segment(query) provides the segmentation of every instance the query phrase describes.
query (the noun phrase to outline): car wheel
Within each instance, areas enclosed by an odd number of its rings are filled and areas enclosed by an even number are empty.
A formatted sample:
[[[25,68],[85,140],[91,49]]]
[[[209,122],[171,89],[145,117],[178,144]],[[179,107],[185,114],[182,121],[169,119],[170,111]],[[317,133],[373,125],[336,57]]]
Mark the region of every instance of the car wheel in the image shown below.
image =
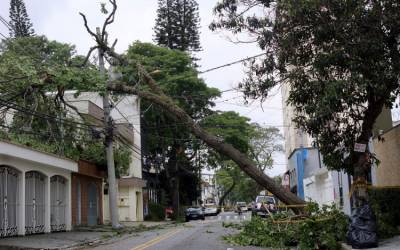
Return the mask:
[[[202,219],[200,220],[205,220],[205,216],[204,216],[200,218]]]
[[[185,222],[189,222],[190,220],[190,218],[189,217],[185,217]]]

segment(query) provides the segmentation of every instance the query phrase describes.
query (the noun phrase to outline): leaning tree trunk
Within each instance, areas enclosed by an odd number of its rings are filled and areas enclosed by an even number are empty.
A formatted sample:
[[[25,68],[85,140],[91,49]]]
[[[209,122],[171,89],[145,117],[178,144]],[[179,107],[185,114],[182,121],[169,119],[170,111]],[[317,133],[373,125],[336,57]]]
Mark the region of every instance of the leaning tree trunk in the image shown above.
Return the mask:
[[[144,77],[150,86],[159,95],[145,91],[141,91],[134,87],[127,86],[124,84],[119,84],[113,83],[108,86],[109,90],[126,93],[134,94],[157,105],[174,116],[182,122],[187,124],[192,133],[198,138],[203,141],[209,146],[221,154],[226,156],[233,160],[240,168],[243,171],[252,179],[278,197],[284,204],[293,205],[304,204],[304,201],[292,193],[284,189],[279,185],[274,182],[274,180],[258,169],[256,165],[244,154],[235,148],[230,144],[225,142],[220,138],[209,133],[204,130],[183,110],[174,103],[172,99],[165,95],[160,91],[158,86],[154,86],[155,82],[152,78],[148,79],[150,76],[144,72]],[[293,209],[298,211],[300,209]]]

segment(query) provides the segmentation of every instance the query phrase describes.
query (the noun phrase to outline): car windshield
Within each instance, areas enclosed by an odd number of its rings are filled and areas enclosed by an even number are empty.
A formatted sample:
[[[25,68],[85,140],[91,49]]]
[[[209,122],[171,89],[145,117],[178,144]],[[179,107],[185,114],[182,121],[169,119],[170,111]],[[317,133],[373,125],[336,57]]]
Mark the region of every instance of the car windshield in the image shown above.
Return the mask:
[[[246,206],[246,203],[244,202],[237,202],[237,205],[240,206]]]
[[[256,203],[275,203],[275,201],[273,197],[267,196],[258,196],[256,199]]]

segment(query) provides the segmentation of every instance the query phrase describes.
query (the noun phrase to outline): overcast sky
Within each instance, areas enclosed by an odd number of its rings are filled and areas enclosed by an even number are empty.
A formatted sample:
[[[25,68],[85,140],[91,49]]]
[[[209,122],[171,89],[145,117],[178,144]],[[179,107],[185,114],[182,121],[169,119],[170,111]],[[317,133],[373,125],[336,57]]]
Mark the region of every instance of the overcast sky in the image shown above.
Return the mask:
[[[100,3],[108,1],[88,0],[25,0],[26,7],[34,27],[36,34],[45,35],[50,39],[75,45],[79,54],[86,54],[88,48],[95,44],[83,26],[81,17],[77,13],[81,12],[86,13],[90,27],[101,26],[105,16],[100,13]],[[117,0],[118,8],[115,22],[109,27],[110,40],[118,37],[117,52],[124,52],[133,41],[152,42],[157,5],[157,0]],[[201,66],[200,70],[204,70],[261,53],[257,46],[252,44],[233,44],[226,38],[228,34],[214,33],[207,29],[213,18],[212,9],[217,0],[198,0],[200,7],[201,29],[201,45],[203,49],[198,55]],[[224,93],[217,103],[216,109],[225,111],[232,110],[250,118],[253,122],[257,122],[261,124],[278,126],[282,130],[282,112],[280,91],[276,90],[273,97],[264,102],[262,109],[259,103],[255,102],[250,106],[245,106],[240,93],[234,91]],[[244,76],[242,63],[211,72],[202,75],[208,85],[222,90],[226,90],[236,86]],[[286,161],[283,154],[275,154],[275,164],[268,174],[275,175],[284,172]],[[0,15],[9,21],[9,0],[0,0]],[[5,35],[9,33],[5,26],[0,23],[0,32]]]

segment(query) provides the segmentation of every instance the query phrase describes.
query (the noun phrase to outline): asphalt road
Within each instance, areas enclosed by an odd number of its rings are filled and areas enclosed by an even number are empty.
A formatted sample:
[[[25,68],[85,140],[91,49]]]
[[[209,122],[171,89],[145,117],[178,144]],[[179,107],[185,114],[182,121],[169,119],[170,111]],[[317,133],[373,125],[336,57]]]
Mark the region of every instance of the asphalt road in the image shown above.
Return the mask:
[[[224,235],[235,233],[234,229],[222,227],[222,221],[235,221],[235,215],[237,221],[245,218],[240,217],[233,213],[223,213],[218,216],[213,217],[209,217],[204,221],[191,221],[182,225],[152,231],[144,232],[140,234],[127,237],[109,244],[99,246],[90,249],[103,250],[109,249],[126,250],[260,250],[265,248],[231,246],[220,238]],[[250,214],[245,212],[244,216],[248,219],[250,217],[245,216]]]

